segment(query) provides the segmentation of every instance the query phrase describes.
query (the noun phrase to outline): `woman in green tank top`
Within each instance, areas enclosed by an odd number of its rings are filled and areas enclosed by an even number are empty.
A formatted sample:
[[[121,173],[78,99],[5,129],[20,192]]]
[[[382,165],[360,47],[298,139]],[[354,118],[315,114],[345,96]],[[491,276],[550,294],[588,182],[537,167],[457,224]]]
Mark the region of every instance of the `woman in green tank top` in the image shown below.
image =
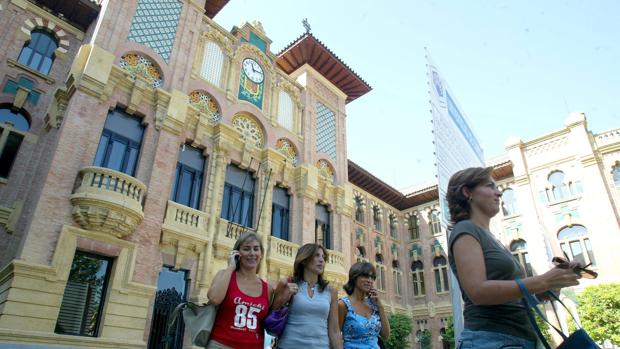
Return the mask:
[[[578,285],[578,276],[572,269],[580,265],[576,262],[568,268],[554,268],[541,275],[526,278],[522,267],[515,259],[510,252],[490,231],[489,222],[499,212],[501,193],[492,177],[492,168],[476,167],[456,172],[450,179],[446,196],[453,228],[448,239],[450,265],[461,287],[464,304],[464,330],[461,335],[457,348],[475,348],[479,349],[514,348],[535,349],[537,339],[535,331],[528,321],[526,310],[519,302],[522,297],[520,289],[515,280],[520,277],[531,294],[541,294],[546,291]]]

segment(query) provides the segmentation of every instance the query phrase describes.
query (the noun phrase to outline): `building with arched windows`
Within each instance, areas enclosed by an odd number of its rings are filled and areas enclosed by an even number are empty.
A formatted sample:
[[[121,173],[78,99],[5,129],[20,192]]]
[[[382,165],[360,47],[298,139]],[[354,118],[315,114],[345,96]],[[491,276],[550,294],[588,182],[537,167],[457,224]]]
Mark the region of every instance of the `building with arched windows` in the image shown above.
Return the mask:
[[[123,1],[91,0],[8,0],[0,2],[0,17],[4,32],[0,43],[0,211],[0,348],[45,348],[51,343],[61,348],[161,348],[166,339],[174,349],[190,343],[180,324],[172,337],[162,331],[173,307],[186,299],[204,303],[214,273],[223,267],[236,238],[245,231],[257,231],[266,250],[259,273],[270,282],[290,275],[297,250],[303,243],[316,242],[328,248],[325,276],[339,290],[353,261],[369,261],[377,267],[377,287],[389,312],[404,314],[412,318],[411,346],[417,348],[428,341],[433,348],[440,348],[451,311],[445,236],[435,183],[416,186],[401,193],[347,158],[345,120],[347,104],[369,92],[370,86],[311,32],[304,33],[276,54],[270,50],[271,42],[260,22],[245,23],[228,31],[212,19],[228,1],[192,0],[145,0]],[[510,140],[505,157],[490,162],[503,193],[502,211],[493,222],[493,230],[532,275],[546,271],[551,255],[563,255],[592,264],[601,276],[584,284],[619,281],[616,252],[611,249],[619,244],[620,170],[620,131],[614,130],[596,135],[588,130],[584,116],[577,115],[568,120],[565,128],[528,141]]]
[[[523,266],[527,276],[542,274],[552,266],[550,261],[553,256],[565,256],[589,265],[600,274],[596,280],[583,279],[580,286],[567,294],[569,298],[584,288],[599,283],[620,283],[620,271],[615,267],[620,261],[614,248],[620,243],[620,186],[617,181],[620,171],[620,133],[618,129],[596,134],[588,130],[585,115],[577,113],[568,117],[564,128],[528,141],[513,139],[507,141],[505,154],[488,162],[502,194],[500,213],[491,221],[491,229]],[[428,335],[431,339],[429,348],[443,348],[441,338],[447,318],[452,314],[447,279],[446,255],[441,240],[445,235],[439,223],[439,204],[436,184],[425,184],[405,189],[402,193],[386,184],[353,162],[349,160],[349,179],[353,187],[357,213],[354,219],[355,245],[371,251],[388,243],[400,244],[399,265],[407,265],[401,281],[393,277],[382,281],[386,286],[381,289],[393,310],[412,315],[414,329],[410,339],[414,348],[423,348]],[[372,213],[360,203],[368,201],[396,214],[399,230],[396,238],[357,218]],[[395,273],[383,273],[390,276]]]

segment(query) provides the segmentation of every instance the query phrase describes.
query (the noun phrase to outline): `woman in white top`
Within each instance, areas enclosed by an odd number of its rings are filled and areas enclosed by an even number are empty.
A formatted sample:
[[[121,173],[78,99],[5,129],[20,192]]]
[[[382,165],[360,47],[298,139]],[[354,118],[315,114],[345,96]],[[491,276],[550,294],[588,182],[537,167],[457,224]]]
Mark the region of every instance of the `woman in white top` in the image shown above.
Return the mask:
[[[287,290],[290,294],[294,294],[289,305],[289,315],[286,327],[278,343],[278,349],[324,349],[329,348],[342,349],[343,345],[340,331],[338,327],[338,298],[337,291],[324,280],[323,274],[327,252],[323,246],[316,244],[306,244],[299,249],[295,258],[293,282],[288,284]],[[281,280],[280,283],[287,283],[287,280]]]

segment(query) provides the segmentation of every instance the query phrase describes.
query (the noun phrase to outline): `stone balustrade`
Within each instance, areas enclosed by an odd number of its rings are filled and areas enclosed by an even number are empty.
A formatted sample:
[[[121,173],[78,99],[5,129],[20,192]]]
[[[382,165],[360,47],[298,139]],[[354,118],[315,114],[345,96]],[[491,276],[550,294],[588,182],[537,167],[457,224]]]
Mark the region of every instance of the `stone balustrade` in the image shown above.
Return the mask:
[[[73,206],[73,219],[84,229],[109,233],[120,238],[124,237],[132,233],[144,217],[143,202],[147,186],[137,179],[126,174],[107,168],[90,166],[82,169],[77,176],[79,185],[71,196],[71,202]]]
[[[207,215],[206,213],[169,200],[167,204],[166,214],[164,220],[162,229],[167,230],[171,230],[183,234],[190,234],[207,239]]]
[[[610,144],[618,142],[620,142],[620,129],[615,129],[599,134],[598,133],[595,137],[597,146],[600,147]]]

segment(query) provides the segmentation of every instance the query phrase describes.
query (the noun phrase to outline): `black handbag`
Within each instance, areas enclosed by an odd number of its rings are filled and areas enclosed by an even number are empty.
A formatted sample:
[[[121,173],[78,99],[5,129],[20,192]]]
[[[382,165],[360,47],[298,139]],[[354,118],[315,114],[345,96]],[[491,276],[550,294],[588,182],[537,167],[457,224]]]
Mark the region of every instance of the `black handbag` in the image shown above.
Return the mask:
[[[516,278],[516,281],[523,295],[522,302],[526,310],[529,320],[537,334],[540,340],[546,349],[551,349],[551,347],[544,337],[539,327],[536,322],[532,309],[534,309],[539,316],[562,337],[563,341],[556,349],[601,349],[596,343],[579,324],[570,311],[554,292],[548,291],[545,293],[547,294],[562,305],[570,315],[578,329],[573,333],[567,336],[559,329],[550,323],[546,318],[542,312],[537,306],[539,303],[529,292],[520,278]]]

